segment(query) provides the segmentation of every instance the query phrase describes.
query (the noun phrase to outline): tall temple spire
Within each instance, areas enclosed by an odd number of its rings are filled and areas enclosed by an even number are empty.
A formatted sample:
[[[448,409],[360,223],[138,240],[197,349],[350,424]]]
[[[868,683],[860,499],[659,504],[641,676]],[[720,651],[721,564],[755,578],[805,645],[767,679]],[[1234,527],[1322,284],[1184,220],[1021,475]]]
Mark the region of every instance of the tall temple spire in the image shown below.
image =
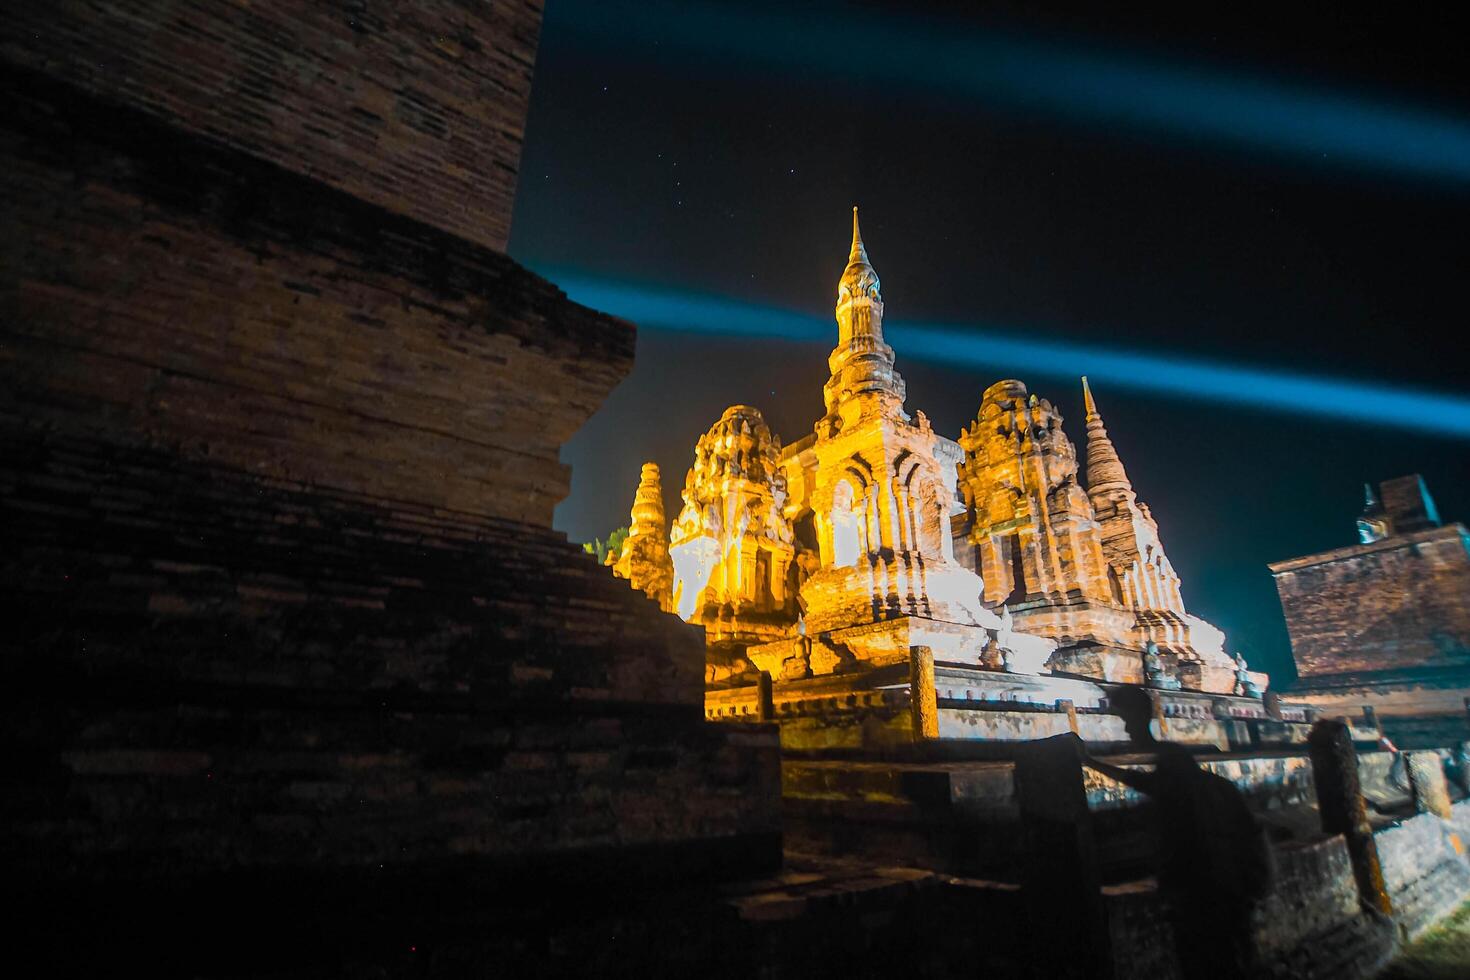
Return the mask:
[[[858,206],[853,206],[852,240],[849,258],[849,266],[857,263],[868,264],[869,262],[860,232]]]
[[[878,301],[881,318],[880,280],[870,261],[860,232],[858,208],[853,206],[852,238],[848,261],[839,283],[839,308],[856,297]]]
[[[894,368],[894,351],[884,340],[882,329],[883,307],[879,278],[870,261],[860,231],[858,209],[854,206],[851,244],[847,264],[839,281],[835,316],[838,327],[838,342],[828,359],[831,377],[824,389],[824,400],[828,411],[823,424],[831,423],[844,405],[853,404],[845,410],[850,424],[865,412],[877,410],[880,401],[907,421],[902,409],[905,391],[902,379]]]
[[[1132,488],[1122,463],[1111,441],[1095,403],[1086,376],[1082,380],[1086,423],[1088,435],[1087,452],[1087,486],[1089,494],[1119,490],[1132,492]]]

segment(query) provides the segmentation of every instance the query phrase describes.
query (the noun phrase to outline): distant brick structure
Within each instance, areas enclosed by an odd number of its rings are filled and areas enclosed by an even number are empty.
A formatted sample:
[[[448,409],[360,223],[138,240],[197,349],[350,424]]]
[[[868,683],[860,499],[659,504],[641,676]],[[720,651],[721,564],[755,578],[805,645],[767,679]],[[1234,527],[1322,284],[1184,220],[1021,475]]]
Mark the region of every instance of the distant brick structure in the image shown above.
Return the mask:
[[[146,948],[167,974],[202,950],[275,961],[296,930],[319,946],[335,927],[407,955],[406,923],[477,911],[496,925],[547,915],[542,884],[573,881],[578,893],[768,869],[780,861],[776,736],[703,722],[703,637],[615,579],[549,526],[570,481],[557,451],[632,366],[634,327],[583,307],[503,255],[540,14],[539,3],[62,2],[13,4],[0,22],[0,207],[7,219],[0,245],[0,586],[0,669],[9,698],[0,734],[15,759],[0,811],[0,855],[61,950]],[[273,926],[231,953],[229,933],[266,914]]]
[[[1358,523],[1360,544],[1272,564],[1299,674],[1290,696],[1317,704],[1332,713],[1360,714],[1366,706],[1411,740],[1439,727],[1452,736],[1466,726],[1466,698],[1470,696],[1470,535],[1461,523],[1443,525],[1420,476],[1411,475],[1384,482],[1375,494],[1370,487],[1363,516]]]

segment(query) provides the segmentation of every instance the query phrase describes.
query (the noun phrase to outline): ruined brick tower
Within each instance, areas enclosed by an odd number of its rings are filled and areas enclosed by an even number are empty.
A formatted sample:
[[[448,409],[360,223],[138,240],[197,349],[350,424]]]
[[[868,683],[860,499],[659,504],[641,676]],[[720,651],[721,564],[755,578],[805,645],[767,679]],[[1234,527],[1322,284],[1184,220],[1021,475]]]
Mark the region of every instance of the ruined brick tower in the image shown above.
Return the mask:
[[[681,880],[778,862],[774,744],[701,721],[704,656],[700,634],[609,576],[549,527],[569,484],[557,451],[631,367],[634,328],[579,305],[504,255],[541,12],[539,3],[141,3],[12,3],[0,27],[5,116],[0,122],[0,205],[9,220],[0,247],[0,485],[4,485],[4,684],[17,697],[2,723],[12,752],[28,761],[6,791],[4,861],[63,954],[85,946],[66,932],[113,922],[112,951],[145,947],[161,972],[202,945],[260,957],[349,928],[370,961],[408,954],[412,923],[475,914],[512,933],[547,908],[528,893],[572,868],[582,896],[628,881]],[[149,924],[170,922],[166,944]]]
[[[1366,489],[1365,509],[1357,524],[1359,543],[1271,564],[1299,677],[1290,687],[1291,695],[1329,713],[1357,716],[1371,708],[1375,719],[1403,746],[1440,745],[1470,736],[1470,535],[1462,523],[1443,523],[1421,477],[1412,473]]]

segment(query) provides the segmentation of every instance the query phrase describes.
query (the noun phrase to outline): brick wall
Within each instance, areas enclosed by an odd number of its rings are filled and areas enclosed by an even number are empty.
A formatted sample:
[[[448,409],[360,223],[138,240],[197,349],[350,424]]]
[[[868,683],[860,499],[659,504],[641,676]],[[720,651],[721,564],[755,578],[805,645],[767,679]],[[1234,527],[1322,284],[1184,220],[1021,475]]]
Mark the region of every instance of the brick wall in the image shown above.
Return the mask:
[[[1395,949],[1396,930],[1392,923],[1373,916],[1361,906],[1345,843],[1340,836],[1277,849],[1277,879],[1271,895],[1258,906],[1254,918],[1254,936],[1265,976],[1306,980],[1374,976]]]
[[[1391,537],[1377,542],[1272,565],[1299,673],[1304,680],[1320,675],[1425,667],[1470,667],[1470,548],[1462,525],[1448,526]]]
[[[0,645],[12,667],[85,681],[129,678],[145,690],[202,684],[347,692],[373,699],[381,692],[453,697],[452,707],[504,710],[521,701],[544,709],[562,702],[668,706],[696,719],[702,692],[702,635],[630,590],[555,532],[267,479],[219,466],[52,432],[39,442],[28,432],[1,429],[0,487],[9,534],[0,579],[6,592],[8,630]]]
[[[678,842],[738,843],[726,860],[747,868],[771,863],[778,853],[776,736],[700,722],[704,644],[699,630],[670,617],[551,530],[422,503],[279,478],[167,446],[145,447],[68,405],[52,410],[40,365],[11,383],[39,400],[9,402],[0,419],[0,516],[9,530],[0,579],[6,628],[0,650],[6,689],[15,695],[0,735],[29,765],[9,787],[4,823],[6,865],[34,876],[189,875],[248,867],[391,867],[457,859],[522,860],[533,854]]]
[[[140,904],[144,921],[168,921],[255,881],[252,903],[232,905],[237,932],[293,928],[283,895],[452,895],[515,904],[518,882],[564,869],[535,901],[588,877],[678,880],[756,871],[779,861],[779,781],[774,730],[702,722],[703,636],[613,578],[548,526],[569,481],[557,451],[632,365],[633,327],[579,306],[499,253],[515,163],[498,118],[523,114],[524,87],[496,94],[491,48],[468,43],[510,33],[535,41],[536,4],[354,6],[362,31],[337,44],[326,34],[348,7],[262,3],[30,4],[1,27],[0,210],[0,524],[7,528],[0,563],[0,681],[11,700],[0,719],[0,743],[25,762],[8,783],[0,819],[4,863],[62,909],[95,894]],[[445,134],[411,127],[403,104],[386,109],[372,148],[333,128],[357,108],[345,86],[388,86],[392,65],[476,107]],[[67,944],[97,939],[88,921],[76,920]],[[332,60],[328,71],[304,65],[298,48]]]
[[[136,106],[174,128],[215,139],[368,201],[497,250],[506,247],[541,14],[540,0],[373,2],[369,0],[255,0],[245,4],[198,0],[25,0],[8,4],[0,25],[0,59],[68,80],[112,102]]]
[[[1396,931],[1394,925],[1361,909],[1347,850],[1341,836],[1287,846],[1277,849],[1277,878],[1272,894],[1259,904],[1252,919],[1259,977],[1287,980],[1341,980],[1371,977],[1380,970],[1395,949]],[[1117,977],[1170,980],[1180,975],[1173,949],[1173,936],[1162,897],[1151,882],[1113,888],[1106,891]]]
[[[382,210],[251,157],[180,135],[136,111],[93,104],[70,88],[12,74],[1,147],[0,196],[11,229],[0,241],[0,313],[5,325],[0,402],[35,424],[84,429],[111,439],[159,447],[277,477],[547,526],[570,481],[558,450],[632,365],[632,326],[571,304],[555,287],[497,253]]]

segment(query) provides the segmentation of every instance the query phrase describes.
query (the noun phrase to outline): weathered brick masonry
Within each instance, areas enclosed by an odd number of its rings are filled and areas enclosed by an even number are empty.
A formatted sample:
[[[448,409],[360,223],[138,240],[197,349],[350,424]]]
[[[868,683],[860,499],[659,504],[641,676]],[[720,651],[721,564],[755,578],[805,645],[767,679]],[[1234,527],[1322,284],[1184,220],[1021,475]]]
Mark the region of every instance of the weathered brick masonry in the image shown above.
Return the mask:
[[[273,165],[193,139],[123,108],[96,104],[35,76],[10,74],[3,193],[13,232],[4,240],[6,357],[10,397],[33,423],[87,429],[105,438],[158,445],[259,473],[545,526],[570,483],[558,449],[632,365],[633,328],[569,302],[558,290],[501,255],[317,184]]]
[[[24,7],[0,29],[0,211],[8,218],[0,242],[0,671],[8,700],[0,734],[20,765],[0,795],[0,847],[52,954],[151,949],[159,922],[169,922],[168,954],[197,972],[200,953],[236,946],[271,964],[296,941],[333,933],[372,963],[363,943],[393,945],[435,920],[544,947],[551,919],[600,900],[639,921],[640,880],[685,881],[770,868],[779,861],[777,743],[765,728],[706,725],[702,717],[703,638],[598,567],[548,525],[569,481],[557,450],[632,365],[633,327],[579,306],[493,248],[504,243],[538,5],[374,4],[353,4],[67,3]],[[409,76],[463,113],[441,131],[390,99],[369,137],[348,132],[366,91],[397,91]]]
[[[1381,540],[1272,565],[1285,613],[1298,672],[1303,678],[1414,667],[1439,668],[1470,668],[1470,548],[1462,526],[1453,524],[1389,537]]]
[[[0,59],[71,81],[109,101],[137,107],[177,129],[215,139],[386,208],[501,251],[506,245],[541,17],[540,0],[372,2],[368,0],[213,2],[209,0],[22,0],[7,4],[0,26]]]
[[[561,722],[545,713],[614,718],[629,706],[667,705],[686,730],[701,731],[702,657],[699,632],[661,615],[544,526],[566,479],[554,448],[599,401],[629,359],[630,329],[567,303],[552,288],[496,254],[380,211],[232,153],[170,140],[166,130],[132,119],[111,145],[83,137],[101,118],[61,93],[47,103],[26,99],[5,132],[4,204],[26,234],[6,240],[4,403],[8,666],[48,679],[31,694],[87,701],[83,682],[163,704],[159,685],[193,684],[185,698],[208,704],[214,695],[196,685],[228,684],[232,712],[258,695],[274,710],[345,692],[378,710],[494,711],[485,736],[501,779],[544,780],[546,772],[604,771],[629,755],[579,755],[541,729]],[[81,724],[63,759],[82,781],[125,774],[204,778],[212,769],[210,739],[179,723],[162,734],[139,718],[98,729]],[[704,835],[720,823],[739,824],[740,801],[728,799],[680,829],[670,820],[640,835],[637,814],[536,823],[545,845]],[[155,827],[157,838],[185,846],[188,861],[278,860],[259,824],[236,846]],[[404,760],[355,761],[317,792],[317,804],[354,795],[365,771],[392,773]],[[525,845],[514,833],[492,834],[494,807],[473,817],[483,835],[434,844],[491,852]],[[99,804],[85,849],[126,849],[135,838]],[[39,866],[56,857],[38,844],[70,846],[42,827],[23,849]],[[617,722],[582,732],[593,749],[624,741]],[[534,732],[529,749],[505,732],[509,704]],[[689,785],[655,791],[680,807],[700,796]],[[530,803],[509,792],[501,800],[514,811],[546,811],[554,803]],[[323,741],[342,752],[389,751],[393,737],[364,747]],[[305,799],[296,780],[263,790]],[[562,379],[527,392],[520,377]],[[400,795],[443,796],[421,785]],[[189,818],[208,825],[208,802]]]
[[[15,737],[51,768],[16,810],[3,845],[14,868],[81,874],[146,854],[136,871],[149,876],[294,862],[351,866],[741,835],[773,793],[775,742],[706,727],[688,702],[700,682],[697,638],[626,593],[551,533],[251,478],[168,457],[53,436],[43,446],[8,441],[2,479],[20,561],[7,565],[3,587],[25,598],[10,611],[9,689],[28,692],[8,717]]]
[[[1371,709],[1376,724],[1401,747],[1428,748],[1452,745],[1470,737],[1470,538],[1463,524],[1442,524],[1421,477],[1412,475],[1382,482],[1381,501],[1369,491],[1367,508],[1358,522],[1360,544],[1271,564],[1291,639],[1299,676],[1290,689],[1290,697],[1311,703],[1326,714],[1356,716]]]

